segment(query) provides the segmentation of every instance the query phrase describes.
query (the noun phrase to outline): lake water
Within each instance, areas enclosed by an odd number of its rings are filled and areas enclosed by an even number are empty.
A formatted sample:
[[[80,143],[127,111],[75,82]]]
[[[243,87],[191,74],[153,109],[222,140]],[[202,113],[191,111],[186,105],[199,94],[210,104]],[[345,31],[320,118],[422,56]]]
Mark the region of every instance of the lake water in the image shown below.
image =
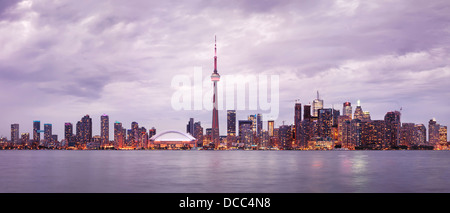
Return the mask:
[[[150,150],[122,151],[113,150],[97,151],[53,150],[1,150],[0,155],[0,192],[86,192],[155,193],[164,192],[187,193],[208,192],[235,193],[271,193],[310,192],[314,193],[331,192],[446,192],[450,192],[450,151],[161,151]]]

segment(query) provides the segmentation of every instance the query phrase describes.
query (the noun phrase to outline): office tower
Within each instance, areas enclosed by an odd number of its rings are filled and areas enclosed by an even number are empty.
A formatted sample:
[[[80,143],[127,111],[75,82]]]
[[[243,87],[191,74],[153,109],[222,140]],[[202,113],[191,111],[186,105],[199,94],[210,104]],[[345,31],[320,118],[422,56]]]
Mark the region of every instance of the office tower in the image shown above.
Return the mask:
[[[447,126],[440,125],[439,130],[439,142],[442,144],[446,144],[447,142]]]
[[[351,120],[352,118],[352,107],[350,102],[344,102],[343,105],[343,115],[346,116],[350,117]]]
[[[332,126],[337,128],[338,122],[338,118],[340,115],[340,111],[335,109],[332,109]]]
[[[375,149],[382,149],[384,146],[383,141],[385,134],[384,135],[385,125],[385,121],[383,120],[374,120],[372,121],[366,122],[362,122],[361,125],[361,144],[364,148]]]
[[[35,120],[34,122],[33,120],[33,146],[38,146],[40,143],[40,121]]]
[[[417,124],[415,125],[414,136],[414,145],[424,145],[426,142],[427,138],[426,133],[426,129],[425,125],[421,124]]]
[[[311,105],[304,105],[304,113],[303,120],[310,120],[311,118]]]
[[[82,118],[79,125],[80,125],[79,128],[80,139],[79,139],[81,144],[86,145],[86,143],[91,142],[92,140],[92,119],[88,116],[90,115],[87,115],[83,117]],[[77,129],[78,127],[78,122],[77,124]],[[78,132],[78,129],[77,130]]]
[[[301,122],[301,103],[295,103],[294,112],[294,117],[295,135],[295,142],[297,146],[300,142],[300,136],[301,130],[300,132]]]
[[[278,133],[279,139],[279,148],[286,149],[291,149],[292,147],[292,135],[291,126],[289,125],[281,125],[279,128],[279,135]]]
[[[236,110],[227,110],[227,135],[230,136],[236,136]]]
[[[259,137],[261,136],[262,126],[262,115],[258,113],[256,116],[257,130],[257,136]]]
[[[64,128],[66,144],[71,147],[75,146],[73,136],[73,127],[72,123],[66,122]]]
[[[57,143],[58,141],[58,135],[52,135],[51,138],[52,136],[52,141],[53,143]]]
[[[252,126],[251,126],[253,133],[255,133],[256,135],[257,127],[256,115],[249,115],[248,118],[249,121],[252,121]]]
[[[30,140],[29,133],[23,133],[21,134],[22,146],[26,147],[24,146],[27,146],[29,143],[29,138]]]
[[[186,132],[193,136],[194,134],[194,118],[190,118],[188,123],[186,127]]]
[[[152,136],[156,135],[156,131],[155,127],[151,127],[153,128],[149,129],[149,138],[154,137]]]
[[[236,143],[237,138],[236,137],[236,111],[234,110],[227,110],[227,147],[231,147],[232,145]]]
[[[15,145],[19,143],[19,124],[11,124],[11,143]]]
[[[361,126],[362,123],[360,119],[352,119],[350,123],[351,129],[351,140],[350,138],[351,144],[352,146],[357,147],[361,146],[361,135],[362,131]]]
[[[400,116],[400,112],[396,111],[392,111],[394,112],[387,112],[384,118],[385,124],[385,146],[386,148],[395,147],[399,145],[400,145],[400,131],[401,125]]]
[[[136,148],[138,144],[139,138],[139,126],[137,122],[133,121],[131,125],[131,132],[128,134],[129,138],[129,145]]]
[[[194,135],[193,135],[197,140],[197,146],[203,146],[203,127],[201,126],[201,122],[199,121],[194,123]]]
[[[433,145],[439,142],[439,123],[438,125],[435,118],[434,118],[429,121],[429,125],[428,130],[429,128],[428,135],[429,133],[428,140],[431,145]]]
[[[348,148],[351,144],[351,127],[350,123],[352,119],[347,115],[343,115],[338,117],[338,144],[342,145],[343,147]]]
[[[313,106],[313,115],[314,117],[318,117],[319,115],[319,110],[322,109],[323,109],[323,99],[322,101],[319,97],[319,93],[317,90],[317,98],[314,100],[313,101],[312,108]]]
[[[357,104],[354,114],[354,119],[358,119],[362,121],[363,121],[364,117],[363,119],[363,111],[360,104],[360,99],[359,101],[358,99]]]
[[[268,131],[269,137],[273,137],[274,135],[274,120],[269,120],[268,123]]]
[[[328,109],[319,109],[318,127],[318,136],[323,138],[325,139],[331,137],[332,118],[332,109]]]
[[[52,124],[44,124],[44,140],[47,147],[52,141]]]
[[[220,141],[219,134],[219,130],[218,109],[218,99],[217,84],[220,79],[220,75],[217,71],[217,57],[216,38],[215,40],[215,47],[214,66],[214,70],[211,76],[211,80],[213,83],[214,92],[213,97],[213,104],[212,125],[212,141],[217,149],[218,146]]]
[[[400,131],[400,144],[398,145],[410,147],[413,145],[414,145],[414,140],[415,124],[413,123],[402,123]]]
[[[123,148],[124,142],[123,128],[122,123],[121,123],[117,121],[114,124],[114,139],[115,147],[116,145],[119,149],[122,148]]]
[[[239,129],[239,142],[244,145],[245,148],[251,148],[251,147],[253,144],[253,131],[252,126],[253,122],[249,120],[239,120],[239,125],[238,123]]]
[[[104,113],[101,117],[101,141],[102,145],[110,143],[109,142],[109,116],[105,114]]]

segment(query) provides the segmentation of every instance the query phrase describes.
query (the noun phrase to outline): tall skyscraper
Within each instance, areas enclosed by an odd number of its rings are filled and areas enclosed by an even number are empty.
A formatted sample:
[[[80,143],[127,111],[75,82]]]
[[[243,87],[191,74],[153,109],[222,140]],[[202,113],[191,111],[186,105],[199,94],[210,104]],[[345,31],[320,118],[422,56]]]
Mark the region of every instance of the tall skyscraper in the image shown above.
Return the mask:
[[[300,131],[301,123],[301,106],[302,108],[301,103],[295,103],[294,112],[294,117],[295,135],[295,143],[298,145],[300,142],[300,137],[301,129]]]
[[[350,102],[347,102],[343,103],[343,115],[345,116],[349,116],[351,120],[352,118],[352,107]]]
[[[401,126],[400,115],[401,117],[400,112],[396,111],[392,111],[394,112],[387,112],[384,119],[385,123],[385,144],[386,148],[398,146],[400,145],[400,130]]]
[[[117,121],[114,124],[114,137],[115,147],[116,145],[119,149],[122,148],[123,148],[124,142],[124,137],[122,123],[121,123]]]
[[[40,143],[40,121],[36,120],[34,121],[33,122],[33,146],[38,146]]]
[[[73,147],[75,144],[74,145],[73,132],[73,127],[72,123],[66,122],[65,125],[65,138],[67,146]]]
[[[303,120],[311,120],[311,105],[304,105],[304,111]]]
[[[274,135],[274,120],[269,120],[268,123],[268,133],[269,137],[273,137]]]
[[[101,117],[101,142],[102,144],[106,144],[109,143],[109,116],[105,114],[104,113]]]
[[[47,145],[52,142],[52,124],[47,124],[49,123],[45,124],[44,125],[44,140],[46,145]]]
[[[319,109],[318,128],[318,136],[321,137],[326,138],[331,137],[331,129],[333,122],[332,111],[333,110],[328,108],[326,109]]]
[[[319,92],[317,90],[317,98],[314,100],[313,101],[312,108],[313,106],[313,115],[314,117],[318,117],[319,115],[319,110],[322,109],[323,109],[323,100],[321,100],[319,96]]]
[[[11,124],[11,143],[14,143],[12,144],[17,145],[19,142],[19,124]]]
[[[257,130],[257,136],[260,137],[261,137],[262,127],[262,115],[258,113],[256,116]]]
[[[214,92],[213,97],[213,103],[212,124],[212,141],[215,145],[216,149],[218,146],[220,141],[219,134],[219,130],[218,109],[218,99],[217,84],[220,79],[220,75],[217,71],[217,57],[216,38],[215,40],[215,47],[214,66],[214,70],[211,76],[211,80],[213,83]]]
[[[447,137],[447,126],[440,125],[439,130],[439,142],[442,144],[446,144],[448,142]]]
[[[236,110],[227,110],[227,136],[236,136]]]
[[[239,142],[244,145],[245,148],[251,148],[253,144],[253,138],[252,121],[248,120],[239,120]]]
[[[79,125],[77,122],[77,128],[79,127],[80,140],[81,144],[86,145],[86,143],[91,142],[92,140],[92,119],[88,116],[90,115],[85,115],[81,120]],[[78,132],[78,129],[77,130]]]
[[[186,132],[192,135],[193,137],[194,133],[194,118],[190,118],[188,123],[186,127]]]

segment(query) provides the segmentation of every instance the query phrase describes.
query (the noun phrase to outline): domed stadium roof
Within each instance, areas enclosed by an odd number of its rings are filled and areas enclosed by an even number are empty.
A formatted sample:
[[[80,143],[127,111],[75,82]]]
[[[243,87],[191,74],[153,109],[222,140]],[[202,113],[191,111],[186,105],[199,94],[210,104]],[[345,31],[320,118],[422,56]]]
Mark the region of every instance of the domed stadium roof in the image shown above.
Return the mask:
[[[187,133],[183,133],[178,131],[172,130],[168,130],[170,131],[165,131],[157,134],[150,138],[151,141],[178,141],[182,142],[183,141],[195,141],[196,139],[191,135]]]

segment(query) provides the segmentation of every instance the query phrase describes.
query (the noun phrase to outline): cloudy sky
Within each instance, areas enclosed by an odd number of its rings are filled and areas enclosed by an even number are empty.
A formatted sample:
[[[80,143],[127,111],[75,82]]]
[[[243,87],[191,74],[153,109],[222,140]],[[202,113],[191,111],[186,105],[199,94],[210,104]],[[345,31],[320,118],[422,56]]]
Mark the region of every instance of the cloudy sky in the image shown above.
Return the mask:
[[[372,119],[382,119],[387,111],[402,109],[402,122],[427,123],[434,116],[440,124],[450,125],[450,4],[447,0],[437,1],[416,0],[375,1],[341,0],[331,1],[213,1],[152,1],[146,0],[124,1],[119,0],[101,1],[38,0],[32,1],[1,0],[0,6],[0,135],[10,137],[10,124],[20,123],[20,133],[32,131],[32,120],[39,120],[43,123],[52,123],[54,131],[62,140],[64,122],[75,123],[88,113],[93,119],[94,135],[99,134],[100,118],[103,113],[110,115],[110,122],[119,121],[129,129],[133,120],[147,128],[156,127],[158,131],[173,129],[185,131],[187,120],[192,116],[206,128],[211,127],[211,110],[174,110],[170,100],[175,90],[170,84],[175,75],[191,75],[195,67],[201,67],[205,78],[213,71],[214,35],[217,35],[218,59],[218,70],[221,75],[278,75],[280,83],[279,94],[280,111],[276,125],[293,123],[294,99],[306,105],[314,99],[318,89],[325,106],[342,110],[342,102],[351,101],[354,110],[358,99],[364,111],[370,111]],[[226,133],[226,111],[219,111],[221,135]],[[237,119],[244,119],[250,114],[258,111],[237,111]]]

